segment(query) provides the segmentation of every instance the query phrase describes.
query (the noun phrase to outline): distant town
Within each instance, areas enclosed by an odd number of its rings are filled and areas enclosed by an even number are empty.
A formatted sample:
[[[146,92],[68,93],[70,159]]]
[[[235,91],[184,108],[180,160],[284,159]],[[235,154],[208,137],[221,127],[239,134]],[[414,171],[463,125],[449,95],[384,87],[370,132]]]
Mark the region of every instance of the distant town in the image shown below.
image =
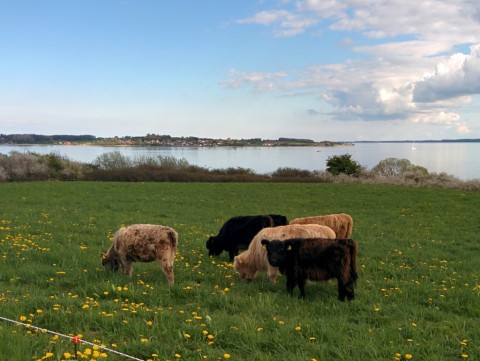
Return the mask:
[[[316,142],[309,139],[283,138],[279,138],[275,140],[265,140],[260,138],[244,139],[220,139],[193,137],[174,137],[167,135],[148,134],[144,136],[109,137],[105,138],[91,135],[48,135],[26,134],[0,134],[0,144],[23,144],[68,145],[86,145],[109,146],[155,146],[178,147],[198,147],[245,146],[321,146],[326,147],[342,145],[352,145],[354,143],[326,141]]]
[[[356,143],[395,143],[412,142],[413,140],[403,140],[377,141],[373,140],[355,141],[345,141],[339,142],[326,140],[318,142],[308,139],[304,139],[281,137],[275,140],[271,139],[252,138],[250,139],[234,139],[230,138],[224,139],[204,138],[191,136],[185,137],[175,137],[168,135],[148,134],[144,136],[104,137],[98,137],[91,135],[49,135],[27,134],[0,134],[0,144],[23,145],[85,145],[108,146],[154,146],[177,147],[219,147],[266,146],[270,147],[279,146],[312,146],[327,147],[351,145],[352,147]],[[480,139],[443,139],[441,140],[414,140],[418,143],[480,142]]]

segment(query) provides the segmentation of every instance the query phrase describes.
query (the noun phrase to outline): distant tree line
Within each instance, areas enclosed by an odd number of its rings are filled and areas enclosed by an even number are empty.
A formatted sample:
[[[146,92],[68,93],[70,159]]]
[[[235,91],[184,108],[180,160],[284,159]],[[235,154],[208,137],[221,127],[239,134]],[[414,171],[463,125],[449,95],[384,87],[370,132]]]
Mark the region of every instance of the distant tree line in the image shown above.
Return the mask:
[[[91,142],[97,139],[94,135],[48,135],[26,134],[0,134],[0,143],[19,144],[47,144],[63,142]]]
[[[311,144],[315,142],[314,141],[310,139],[304,139],[290,138],[280,137],[278,140],[281,142],[292,142],[303,143],[307,143]]]
[[[110,137],[102,138],[91,135],[48,135],[26,134],[0,134],[0,144],[61,144],[70,143],[77,144],[81,143],[85,144],[107,146],[161,146],[192,147],[245,146],[324,146],[347,145],[343,142],[336,142],[328,141],[316,142],[310,139],[302,139],[282,137],[276,140],[263,139],[259,138],[241,139],[235,139],[231,138],[223,139],[203,138],[191,136],[185,137],[173,137],[169,135],[160,135],[150,133],[144,136],[138,136]]]

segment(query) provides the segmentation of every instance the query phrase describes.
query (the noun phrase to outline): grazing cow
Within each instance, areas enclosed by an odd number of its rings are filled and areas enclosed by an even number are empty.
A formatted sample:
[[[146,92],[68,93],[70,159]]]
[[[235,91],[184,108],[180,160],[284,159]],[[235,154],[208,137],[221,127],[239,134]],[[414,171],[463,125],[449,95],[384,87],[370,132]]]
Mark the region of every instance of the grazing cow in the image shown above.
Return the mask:
[[[246,249],[253,238],[261,229],[268,227],[273,227],[288,224],[288,220],[284,215],[270,215],[239,216],[230,218],[221,228],[217,236],[212,236],[207,240],[206,245],[209,252],[209,256],[219,256],[224,250],[228,252],[230,261],[233,261],[234,256],[238,254],[240,249]]]
[[[278,268],[270,265],[268,261],[266,251],[261,244],[261,239],[278,239],[282,240],[294,238],[311,238],[315,237],[328,238],[335,238],[335,233],[328,227],[314,224],[308,225],[300,225],[289,225],[262,229],[254,238],[246,251],[235,257],[234,262],[234,269],[242,280],[252,280],[258,272],[266,272],[269,279],[275,283],[279,272]]]
[[[341,214],[333,214],[327,215],[298,218],[293,219],[289,224],[318,224],[327,226],[331,228],[336,234],[336,238],[351,238],[352,234],[353,226],[353,220],[351,216],[342,212]]]
[[[354,291],[355,283],[358,277],[356,269],[356,257],[358,249],[356,242],[351,239],[337,239],[312,238],[308,239],[293,239],[281,241],[264,239],[260,242],[266,247],[269,262],[272,266],[279,267],[281,272],[286,275],[287,292],[292,294],[295,285],[298,285],[302,299],[305,298],[305,286],[306,280],[321,281],[325,281],[334,278],[338,280],[338,297],[341,301],[354,299]]]
[[[178,242],[178,235],[176,231],[169,227],[160,225],[140,224],[136,224],[120,228],[115,234],[113,238],[112,243],[106,254],[102,254],[102,264],[105,268],[116,271],[122,266],[124,273],[131,278],[133,270],[131,262],[150,262],[158,260],[170,284],[174,283],[173,265]]]

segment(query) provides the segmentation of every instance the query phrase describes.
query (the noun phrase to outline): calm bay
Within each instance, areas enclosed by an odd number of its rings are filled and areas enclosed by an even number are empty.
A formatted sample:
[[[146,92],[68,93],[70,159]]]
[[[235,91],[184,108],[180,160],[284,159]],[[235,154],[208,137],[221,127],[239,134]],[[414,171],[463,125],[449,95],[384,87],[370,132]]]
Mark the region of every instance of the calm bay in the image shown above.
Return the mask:
[[[188,163],[209,169],[242,168],[248,168],[259,174],[267,174],[284,167],[303,169],[313,171],[321,171],[325,170],[328,157],[349,153],[353,159],[369,170],[381,161],[388,158],[407,159],[413,164],[427,168],[430,173],[447,173],[463,180],[480,179],[480,142],[461,142],[439,143],[416,143],[413,148],[411,143],[356,143],[351,146],[319,147],[191,147],[117,146],[113,147],[101,146],[61,145],[0,145],[0,154],[8,154],[12,151],[25,152],[34,152],[40,154],[56,153],[75,161],[91,163],[101,154],[116,151],[127,157],[146,156],[170,156],[180,159],[185,159]]]

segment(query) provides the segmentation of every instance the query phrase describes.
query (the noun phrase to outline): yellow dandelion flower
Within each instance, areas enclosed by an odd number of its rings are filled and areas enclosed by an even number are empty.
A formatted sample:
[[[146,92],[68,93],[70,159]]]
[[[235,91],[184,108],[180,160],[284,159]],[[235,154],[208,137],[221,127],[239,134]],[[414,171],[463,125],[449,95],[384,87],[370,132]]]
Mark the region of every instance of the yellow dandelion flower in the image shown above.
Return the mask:
[[[188,339],[189,338],[191,338],[191,335],[187,333],[186,334],[185,332],[184,337]]]
[[[175,358],[181,358],[181,355],[177,353],[175,354]]]
[[[406,355],[405,353],[405,358],[408,360],[412,359],[414,357],[412,355],[407,353]]]
[[[301,327],[300,326],[296,326],[295,329],[297,331],[301,331]]]
[[[225,353],[223,357],[226,359],[230,359],[231,355],[227,353]]]
[[[25,316],[20,316],[20,321],[21,321],[23,322],[27,320],[27,317]]]
[[[259,327],[255,330],[258,332],[262,332],[264,329],[261,327]]]
[[[465,358],[469,358],[469,355],[467,354],[462,354],[461,357],[467,359]]]

